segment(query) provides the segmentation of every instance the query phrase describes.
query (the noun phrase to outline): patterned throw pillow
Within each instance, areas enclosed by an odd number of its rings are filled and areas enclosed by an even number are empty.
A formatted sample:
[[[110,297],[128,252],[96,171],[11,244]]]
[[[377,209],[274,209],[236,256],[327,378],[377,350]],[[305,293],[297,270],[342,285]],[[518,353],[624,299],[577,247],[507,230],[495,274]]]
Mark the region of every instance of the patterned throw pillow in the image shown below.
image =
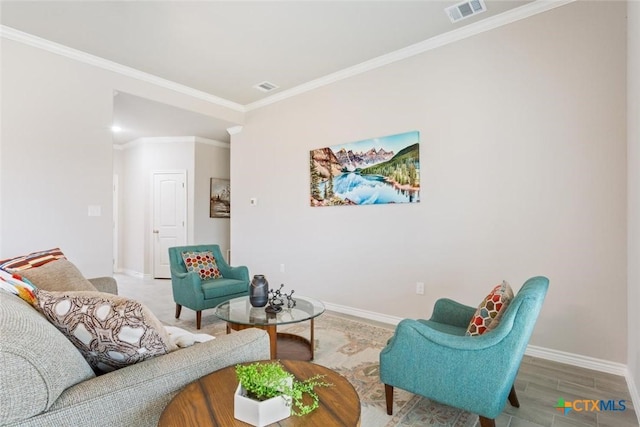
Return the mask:
[[[188,272],[197,272],[202,280],[208,280],[222,278],[222,275],[218,267],[214,256],[210,250],[205,252],[184,252],[181,254]]]
[[[92,367],[97,371],[108,372],[172,351],[178,348],[170,341],[166,331],[161,323],[146,306],[136,301],[115,295],[105,293],[84,291],[62,292],[52,292],[36,289],[35,307],[74,344]]]
[[[514,296],[513,292],[509,284],[505,280],[501,284],[496,286],[478,307],[470,322],[466,332],[466,336],[478,336],[487,331],[494,329],[499,323],[500,319]]]
[[[27,255],[0,261],[0,269],[12,272],[18,272],[32,268],[41,266],[47,263],[60,259],[66,258],[59,248],[55,248],[50,250],[35,252]]]
[[[36,298],[35,295],[35,287],[29,281],[24,279],[18,275],[9,273],[3,270],[0,270],[0,288],[16,295],[32,305],[35,305]]]

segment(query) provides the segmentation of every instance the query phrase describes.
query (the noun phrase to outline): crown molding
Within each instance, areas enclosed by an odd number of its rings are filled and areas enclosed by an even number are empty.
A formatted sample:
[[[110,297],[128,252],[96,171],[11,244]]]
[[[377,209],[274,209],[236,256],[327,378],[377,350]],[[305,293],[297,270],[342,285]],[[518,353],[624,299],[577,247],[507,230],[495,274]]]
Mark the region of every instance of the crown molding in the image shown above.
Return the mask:
[[[94,55],[53,42],[0,24],[0,36],[15,41],[75,60],[126,76],[165,88],[224,107],[240,112],[245,112],[245,106],[175,82],[126,66],[117,63]]]
[[[500,14],[459,28],[373,59],[311,81],[244,106],[245,111],[251,111],[274,103],[362,73],[396,62],[463,39],[506,25],[573,2],[577,0],[537,0],[533,2]]]
[[[179,136],[175,137],[141,137],[123,144],[114,144],[114,150],[123,150],[137,147],[142,145],[153,144],[184,143],[197,143],[215,146],[221,148],[230,149],[230,145],[229,143],[196,136]]]
[[[242,133],[243,126],[241,125],[236,126],[230,127],[226,129],[229,135],[232,136],[240,133],[241,131]]]
[[[195,142],[198,143],[208,145],[217,146],[215,147],[230,149],[230,143],[225,142],[196,136],[195,138]]]

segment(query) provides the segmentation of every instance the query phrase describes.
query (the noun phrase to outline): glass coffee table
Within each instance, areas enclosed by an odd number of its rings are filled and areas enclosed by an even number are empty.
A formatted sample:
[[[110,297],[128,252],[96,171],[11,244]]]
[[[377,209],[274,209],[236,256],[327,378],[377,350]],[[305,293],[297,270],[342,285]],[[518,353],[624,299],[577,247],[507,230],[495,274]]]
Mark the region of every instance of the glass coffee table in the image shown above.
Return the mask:
[[[250,303],[248,295],[232,299],[218,305],[215,309],[215,316],[227,322],[227,334],[232,330],[240,330],[253,327],[262,329],[268,332],[271,345],[271,359],[314,360],[314,319],[325,311],[325,307],[321,301],[309,297],[295,296],[296,305],[291,308],[283,307],[279,313],[269,313],[265,311],[266,307],[253,307]],[[302,322],[310,320],[310,338],[284,332],[277,332],[277,326]]]

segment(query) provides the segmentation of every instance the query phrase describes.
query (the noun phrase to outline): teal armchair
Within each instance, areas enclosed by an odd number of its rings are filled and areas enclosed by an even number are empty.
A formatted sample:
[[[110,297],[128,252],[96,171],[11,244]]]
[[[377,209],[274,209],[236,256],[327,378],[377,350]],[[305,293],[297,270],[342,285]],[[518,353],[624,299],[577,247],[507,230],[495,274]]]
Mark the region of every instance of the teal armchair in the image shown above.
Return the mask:
[[[465,336],[466,329],[475,311],[474,307],[463,305],[449,299],[440,299],[436,303],[430,320],[418,320],[404,319],[399,323],[393,336],[380,354],[380,377],[385,386],[387,413],[392,416],[394,386],[435,401],[479,415],[481,427],[495,426],[495,418],[502,412],[507,400],[515,407],[520,407],[513,385],[523,356],[547,291],[549,282],[546,277],[535,277],[526,281],[506,310],[498,326],[494,329],[479,336]]]
[[[223,302],[233,298],[249,295],[249,273],[247,267],[243,266],[231,267],[225,260],[218,245],[193,245],[191,246],[172,247],[168,248],[171,273],[173,296],[176,306],[175,318],[179,318],[182,306],[196,311],[196,323],[197,329],[201,329],[201,316],[202,310],[212,308]],[[211,251],[216,260],[217,265],[222,275],[222,278],[203,281],[196,272],[188,272],[182,257],[182,252],[200,252]]]

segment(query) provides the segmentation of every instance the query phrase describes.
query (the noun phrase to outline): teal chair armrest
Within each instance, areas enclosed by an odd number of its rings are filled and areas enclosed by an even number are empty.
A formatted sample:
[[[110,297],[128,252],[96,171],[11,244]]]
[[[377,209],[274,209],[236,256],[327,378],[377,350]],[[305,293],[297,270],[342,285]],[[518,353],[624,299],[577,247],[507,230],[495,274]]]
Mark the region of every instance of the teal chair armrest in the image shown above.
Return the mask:
[[[467,328],[475,312],[476,308],[461,304],[453,300],[445,298],[443,298],[436,301],[430,321],[438,322],[460,327]]]
[[[500,343],[510,331],[508,325],[501,325],[503,328],[497,328],[489,334],[489,333],[474,337],[453,335],[448,333],[439,331],[417,320],[409,319],[404,319],[398,325],[394,335],[386,347],[382,352],[391,351],[396,343],[396,341],[401,342],[405,340],[415,346],[438,346],[447,351],[458,350],[471,351],[485,350]]]
[[[218,267],[223,277],[233,279],[245,281],[249,284],[249,272],[247,266],[240,266],[232,267],[225,263],[219,262]]]
[[[196,301],[204,298],[204,293],[202,289],[202,282],[200,276],[195,272],[181,272],[174,269],[171,270],[172,278],[172,286],[174,295],[179,299],[185,299]]]

